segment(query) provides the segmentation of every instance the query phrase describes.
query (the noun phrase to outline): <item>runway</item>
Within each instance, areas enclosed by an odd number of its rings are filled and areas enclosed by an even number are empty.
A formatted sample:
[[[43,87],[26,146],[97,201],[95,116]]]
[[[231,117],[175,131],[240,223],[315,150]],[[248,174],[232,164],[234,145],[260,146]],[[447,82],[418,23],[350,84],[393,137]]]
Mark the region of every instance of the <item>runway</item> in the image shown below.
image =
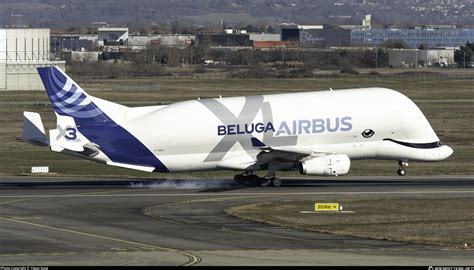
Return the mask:
[[[235,185],[232,180],[174,180],[108,179],[42,177],[0,177],[0,265],[271,265],[474,265],[474,250],[456,250],[445,247],[414,244],[322,234],[266,225],[238,219],[225,214],[224,209],[237,205],[278,200],[298,200],[324,198],[341,198],[349,196],[392,197],[430,197],[443,198],[461,196],[474,198],[474,177],[355,177],[300,179],[285,179],[281,188],[244,187]]]

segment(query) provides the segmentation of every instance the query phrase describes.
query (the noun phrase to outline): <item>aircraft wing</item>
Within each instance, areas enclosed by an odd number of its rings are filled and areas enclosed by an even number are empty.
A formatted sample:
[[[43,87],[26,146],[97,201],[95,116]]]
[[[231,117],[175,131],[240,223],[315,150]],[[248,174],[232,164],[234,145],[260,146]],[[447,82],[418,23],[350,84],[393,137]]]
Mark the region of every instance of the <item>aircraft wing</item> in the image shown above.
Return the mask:
[[[328,154],[332,154],[332,153],[321,151],[321,152],[308,149],[288,147],[274,147],[268,146],[256,138],[251,138],[253,146],[261,149],[262,151],[257,157],[257,164],[264,164],[274,160],[283,161],[287,161],[294,162],[299,161],[307,157],[312,156],[322,156]]]

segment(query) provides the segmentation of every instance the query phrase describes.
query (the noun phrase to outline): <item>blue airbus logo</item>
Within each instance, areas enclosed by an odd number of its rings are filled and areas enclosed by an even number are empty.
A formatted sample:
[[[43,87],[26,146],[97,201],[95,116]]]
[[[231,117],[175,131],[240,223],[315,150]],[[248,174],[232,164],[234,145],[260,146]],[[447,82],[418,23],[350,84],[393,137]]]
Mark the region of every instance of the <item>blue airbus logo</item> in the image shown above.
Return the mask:
[[[304,120],[294,120],[290,122],[284,121],[277,125],[278,129],[277,130],[272,122],[260,123],[241,124],[219,125],[217,128],[217,132],[218,136],[235,135],[258,133],[265,133],[269,132],[276,133],[275,136],[285,136],[309,134],[313,134],[327,132],[335,132],[339,131],[346,132],[352,130],[352,117],[347,116],[345,117],[327,118]]]

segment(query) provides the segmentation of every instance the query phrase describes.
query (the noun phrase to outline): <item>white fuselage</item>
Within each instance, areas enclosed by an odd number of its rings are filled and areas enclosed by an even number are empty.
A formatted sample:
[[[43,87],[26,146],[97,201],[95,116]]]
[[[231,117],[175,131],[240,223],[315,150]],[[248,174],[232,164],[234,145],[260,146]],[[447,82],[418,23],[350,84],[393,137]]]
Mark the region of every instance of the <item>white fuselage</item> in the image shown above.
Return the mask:
[[[437,161],[445,159],[451,155],[452,149],[447,146],[429,147],[432,143],[438,143],[439,139],[423,114],[415,104],[405,96],[395,91],[382,88],[364,88],[358,89],[298,93],[185,101],[166,106],[131,109],[126,115],[114,116],[112,112],[108,113],[118,123],[144,144],[167,168],[170,172],[212,170],[227,167],[222,165],[231,160],[245,160],[250,164],[261,150],[252,146],[250,139],[256,137],[268,146],[307,149],[314,151],[347,155],[351,159],[384,159],[410,161]],[[394,142],[412,143],[415,147]],[[95,158],[102,162],[103,154]],[[103,103],[97,99],[96,104]],[[365,131],[367,136],[362,136]]]

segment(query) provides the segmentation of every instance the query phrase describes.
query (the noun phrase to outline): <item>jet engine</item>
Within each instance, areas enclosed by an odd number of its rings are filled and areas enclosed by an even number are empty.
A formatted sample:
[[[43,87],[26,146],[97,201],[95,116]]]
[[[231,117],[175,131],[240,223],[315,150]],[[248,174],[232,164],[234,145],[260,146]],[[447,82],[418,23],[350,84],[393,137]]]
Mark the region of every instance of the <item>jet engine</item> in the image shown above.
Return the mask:
[[[327,155],[325,156],[318,157],[304,161],[299,164],[300,173],[304,175],[327,176],[332,176],[343,175],[348,173],[350,169],[350,158],[346,155]]]

